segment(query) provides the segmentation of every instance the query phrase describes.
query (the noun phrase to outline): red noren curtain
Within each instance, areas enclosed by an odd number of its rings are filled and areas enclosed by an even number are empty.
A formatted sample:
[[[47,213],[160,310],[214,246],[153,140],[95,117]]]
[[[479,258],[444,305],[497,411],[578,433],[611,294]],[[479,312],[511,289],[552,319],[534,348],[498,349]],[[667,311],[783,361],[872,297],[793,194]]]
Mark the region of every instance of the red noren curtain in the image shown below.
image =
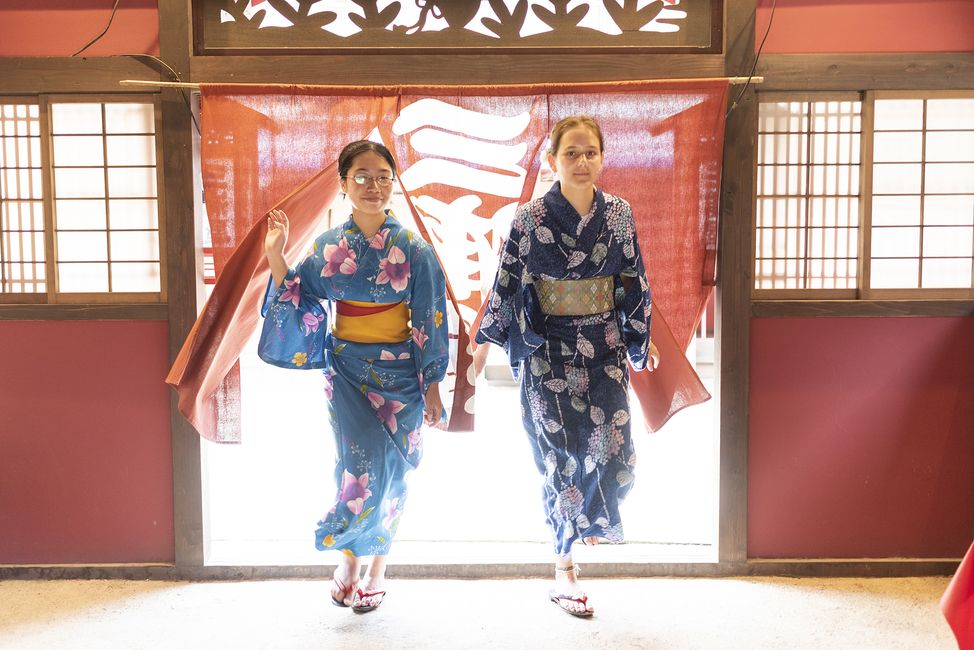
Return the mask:
[[[969,650],[974,649],[974,543],[972,543],[956,571],[940,601],[941,609],[957,640],[959,650]]]
[[[447,274],[459,329],[450,428],[461,431],[473,427],[473,381],[470,372],[469,331],[497,263],[492,249],[507,229],[516,206],[532,196],[547,132],[559,118],[580,113],[591,115],[603,126],[607,158],[599,186],[631,202],[653,293],[653,339],[662,353],[658,371],[633,373],[632,382],[650,429],[657,430],[678,410],[710,398],[684,353],[714,284],[718,204],[727,81],[644,82],[446,87],[365,87],[204,85],[202,89],[202,161],[204,192],[219,280],[166,379],[179,392],[179,409],[205,438],[226,442],[239,441],[238,356],[259,323],[258,309],[269,275],[262,251],[263,217],[273,206],[286,210],[293,224],[287,256],[295,264],[313,237],[326,227],[321,218],[337,193],[336,157],[343,145],[376,131],[398,160],[401,186],[419,229],[433,245]]]

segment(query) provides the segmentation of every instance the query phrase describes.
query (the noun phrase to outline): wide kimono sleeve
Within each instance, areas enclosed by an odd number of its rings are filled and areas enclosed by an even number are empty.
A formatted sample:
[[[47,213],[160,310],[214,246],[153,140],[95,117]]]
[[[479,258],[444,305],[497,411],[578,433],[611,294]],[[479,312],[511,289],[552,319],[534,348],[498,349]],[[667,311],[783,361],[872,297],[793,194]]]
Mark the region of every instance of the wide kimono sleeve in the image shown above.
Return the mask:
[[[261,311],[264,320],[258,347],[258,356],[267,363],[281,367],[296,369],[315,369],[325,367],[325,337],[328,331],[328,313],[322,301],[330,298],[326,281],[321,274],[324,264],[321,238],[315,244],[313,251],[296,269],[290,269],[280,286],[275,287],[271,278]]]
[[[494,284],[487,298],[487,305],[475,338],[478,343],[491,342],[502,346],[508,355],[511,366],[516,368],[520,362],[543,344],[544,338],[533,329],[532,322],[537,306],[530,286],[531,280],[524,261],[530,250],[531,238],[525,227],[525,220],[531,219],[527,204],[519,209],[512,223],[510,233],[502,249]]]
[[[651,309],[651,294],[636,232],[631,209],[627,202],[621,201],[622,214],[621,225],[622,263],[616,289],[616,303],[620,329],[630,363],[635,370],[643,370],[646,366],[649,356]]]
[[[410,310],[411,329],[416,355],[416,366],[425,386],[442,381],[445,376],[449,362],[449,331],[446,313],[446,286],[444,274],[432,249],[426,242],[413,236],[407,304]]]

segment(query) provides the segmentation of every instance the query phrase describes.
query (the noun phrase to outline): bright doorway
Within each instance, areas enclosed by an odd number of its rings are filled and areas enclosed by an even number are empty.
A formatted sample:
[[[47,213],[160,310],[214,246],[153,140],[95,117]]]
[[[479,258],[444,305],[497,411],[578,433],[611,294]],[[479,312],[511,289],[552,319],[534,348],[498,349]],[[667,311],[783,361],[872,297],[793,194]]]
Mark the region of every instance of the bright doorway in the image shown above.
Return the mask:
[[[201,454],[204,521],[204,562],[208,565],[270,566],[332,564],[335,556],[316,551],[313,544],[316,522],[332,504],[336,490],[333,479],[334,450],[326,413],[320,372],[287,370],[270,366],[257,359],[255,339],[241,355],[242,445],[221,445],[203,441]],[[409,478],[410,494],[390,559],[391,564],[522,563],[549,562],[552,550],[540,499],[542,477],[536,471],[521,423],[518,391],[511,381],[504,353],[493,347],[485,375],[477,386],[477,423],[475,432],[459,433],[427,430],[423,463]],[[718,445],[714,399],[676,414],[659,433],[647,433],[634,396],[632,428],[638,458],[635,485],[621,508],[627,544],[594,548],[576,545],[576,558],[581,562],[717,562]],[[710,392],[714,393],[713,336],[705,315],[687,354]],[[410,227],[409,213],[397,195],[391,208]],[[349,208],[339,198],[330,214],[345,215]],[[543,176],[535,195],[545,190]]]

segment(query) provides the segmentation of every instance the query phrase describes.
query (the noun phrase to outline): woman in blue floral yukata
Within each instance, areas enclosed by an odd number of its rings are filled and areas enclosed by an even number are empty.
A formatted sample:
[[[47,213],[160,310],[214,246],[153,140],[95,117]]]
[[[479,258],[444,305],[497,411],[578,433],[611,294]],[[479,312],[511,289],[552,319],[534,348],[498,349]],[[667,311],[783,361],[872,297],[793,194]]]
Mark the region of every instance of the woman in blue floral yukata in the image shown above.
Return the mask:
[[[279,366],[294,368],[323,368],[330,424],[335,438],[337,497],[316,528],[316,548],[342,551],[331,590],[333,603],[360,612],[372,611],[382,602],[385,564],[406,498],[406,474],[418,465],[422,452],[421,427],[439,422],[443,408],[437,384],[444,378],[448,362],[445,278],[431,247],[416,234],[404,228],[387,209],[397,168],[388,148],[370,141],[356,141],[345,147],[337,160],[341,186],[353,206],[350,219],[318,237],[309,256],[295,269],[289,269],[282,252],[288,235],[288,219],[281,210],[270,211],[264,248],[274,280],[264,306],[265,322],[259,346],[260,358]],[[360,587],[361,561],[372,555],[364,581]]]
[[[650,294],[630,206],[626,201],[594,186],[603,165],[603,139],[599,125],[589,116],[572,116],[555,124],[546,158],[558,181],[547,194],[519,207],[501,252],[499,268],[476,339],[503,345],[520,385],[521,411],[538,470],[543,474],[543,501],[555,548],[555,588],[548,593],[551,600],[573,616],[591,616],[594,611],[578,584],[572,556],[572,543],[622,542],[624,536],[618,506],[632,486],[635,456],[631,437],[627,357],[635,369],[654,369],[660,357],[650,339]]]

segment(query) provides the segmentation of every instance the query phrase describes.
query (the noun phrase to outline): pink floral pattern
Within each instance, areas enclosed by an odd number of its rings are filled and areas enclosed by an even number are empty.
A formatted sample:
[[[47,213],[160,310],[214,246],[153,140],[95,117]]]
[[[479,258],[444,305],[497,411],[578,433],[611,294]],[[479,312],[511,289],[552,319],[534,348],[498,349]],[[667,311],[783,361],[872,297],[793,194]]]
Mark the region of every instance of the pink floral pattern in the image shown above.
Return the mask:
[[[558,495],[556,505],[556,511],[560,519],[564,521],[570,521],[575,519],[581,512],[584,499],[580,490],[575,485],[568,485]]]
[[[425,326],[422,326],[418,329],[414,327],[412,329],[412,338],[418,348],[422,351],[425,345],[429,338],[429,336],[425,334]]]
[[[421,430],[417,428],[409,432],[407,437],[408,439],[408,448],[407,455],[411,454],[415,451],[421,448],[422,441],[421,436]]]
[[[305,332],[306,336],[317,332],[319,325],[324,319],[324,313],[316,314],[312,312],[305,312],[302,316],[302,322],[305,328]]]
[[[324,393],[329,401],[333,399],[334,391],[334,382],[333,377],[337,374],[333,369],[329,369],[323,373],[324,383]]]
[[[353,273],[357,270],[356,257],[355,251],[349,248],[348,239],[342,238],[338,244],[326,244],[323,251],[323,258],[325,262],[321,272],[322,277],[331,277],[339,273],[349,275]]]
[[[387,531],[392,532],[398,521],[401,514],[402,510],[399,504],[401,498],[396,497],[383,501],[382,508],[382,525]]]
[[[370,391],[366,394],[369,401],[379,418],[386,424],[390,431],[395,432],[398,427],[397,419],[395,414],[400,412],[405,408],[406,404],[395,400],[387,400],[377,393]]]
[[[372,496],[372,491],[368,489],[369,477],[368,473],[364,473],[357,478],[346,470],[343,472],[340,501],[343,501],[353,514],[358,515],[362,512],[365,501]]]
[[[291,302],[295,308],[299,307],[300,301],[300,277],[295,276],[293,280],[284,280],[285,289],[278,298],[278,302]]]
[[[370,248],[380,250],[384,248],[386,244],[390,230],[389,228],[382,228],[372,238],[370,241]]]
[[[392,246],[389,251],[388,256],[379,262],[380,272],[376,278],[376,284],[384,284],[388,283],[395,291],[403,291],[407,288],[410,272],[410,265],[403,251],[397,246]]]

